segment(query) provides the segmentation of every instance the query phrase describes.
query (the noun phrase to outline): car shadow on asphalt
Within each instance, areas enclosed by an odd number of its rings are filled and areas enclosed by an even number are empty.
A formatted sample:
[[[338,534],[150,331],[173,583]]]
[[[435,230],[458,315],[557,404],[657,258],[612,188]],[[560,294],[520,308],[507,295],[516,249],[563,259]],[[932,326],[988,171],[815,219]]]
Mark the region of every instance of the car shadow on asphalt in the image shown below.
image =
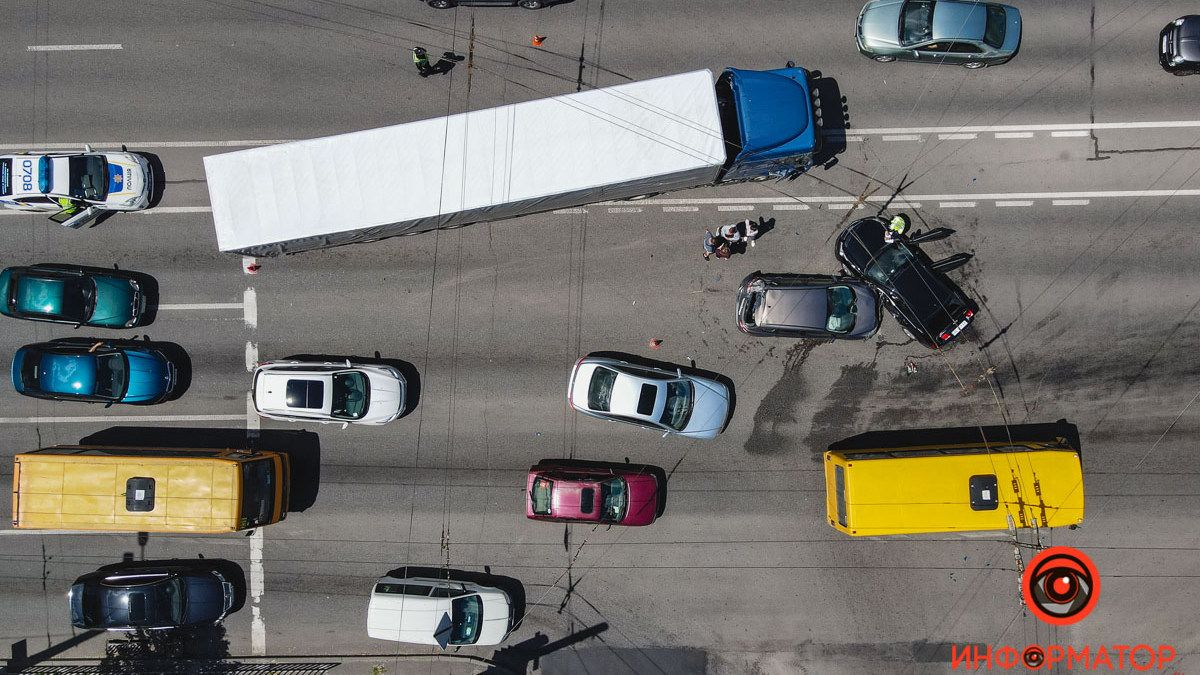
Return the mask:
[[[542,469],[552,467],[613,470],[627,471],[632,470],[655,476],[659,486],[655,517],[660,518],[665,511],[667,500],[667,487],[669,478],[665,469],[654,465],[630,463],[627,457],[625,462],[615,462],[591,460],[572,458],[543,458],[532,469]]]
[[[293,354],[280,360],[314,361],[336,363],[344,363],[347,359],[353,363],[390,366],[399,370],[405,381],[405,410],[397,419],[401,419],[408,416],[418,405],[421,393],[421,378],[419,370],[412,363],[399,359],[382,357],[380,352],[376,351],[373,356],[336,355],[326,354]]]
[[[320,474],[320,438],[318,434],[303,430],[262,429],[255,431],[232,428],[198,428],[115,426],[92,434],[81,439],[79,444],[111,447],[244,449],[278,451],[288,456],[291,469],[291,488],[288,512],[303,512],[314,504],[319,490]]]
[[[165,170],[161,160],[156,154],[142,151],[139,151],[135,153],[145,158],[150,163],[153,184],[147,208],[155,208],[161,201],[165,190],[166,180]]]
[[[515,578],[491,573],[490,568],[486,567],[484,572],[453,569],[441,567],[403,566],[388,571],[385,575],[397,578],[410,578],[415,577],[441,579],[473,583],[478,585],[497,588],[505,592],[510,599],[513,611],[513,626],[517,625],[523,620],[526,610],[526,595],[523,584]]]
[[[591,357],[601,357],[625,361],[633,365],[638,365],[672,371],[678,370],[686,374],[695,375],[714,380],[724,385],[729,393],[729,411],[727,416],[720,426],[720,432],[724,432],[735,414],[737,401],[735,384],[732,379],[717,372],[696,367],[693,360],[687,365],[668,362],[650,358],[636,354],[613,351],[595,351],[586,356]]]

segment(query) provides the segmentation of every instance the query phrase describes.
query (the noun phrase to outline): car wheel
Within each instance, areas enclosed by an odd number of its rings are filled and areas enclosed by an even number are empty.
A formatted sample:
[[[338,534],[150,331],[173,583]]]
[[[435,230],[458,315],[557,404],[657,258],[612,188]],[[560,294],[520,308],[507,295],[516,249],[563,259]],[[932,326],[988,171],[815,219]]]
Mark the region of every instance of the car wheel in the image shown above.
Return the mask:
[[[541,0],[520,0],[517,4],[521,7],[525,9],[533,10],[540,9],[545,5]]]
[[[427,4],[431,7],[438,9],[448,9],[454,7],[455,2],[454,4],[453,0],[427,0]]]
[[[982,68],[987,64],[979,61],[970,61],[963,64],[963,67],[970,69],[977,69]]]
[[[872,57],[875,61],[883,63],[888,63],[896,61],[896,57],[880,55]]]

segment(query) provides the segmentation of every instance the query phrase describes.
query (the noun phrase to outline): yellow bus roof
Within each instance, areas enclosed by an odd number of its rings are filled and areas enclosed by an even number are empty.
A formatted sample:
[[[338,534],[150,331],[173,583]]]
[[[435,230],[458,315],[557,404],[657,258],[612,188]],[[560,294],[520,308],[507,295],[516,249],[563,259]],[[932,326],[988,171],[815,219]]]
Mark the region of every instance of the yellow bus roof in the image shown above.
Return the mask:
[[[830,524],[841,531],[857,536],[943,532],[1007,530],[1010,514],[1016,527],[1055,527],[1081,523],[1084,513],[1084,492],[1079,454],[1072,449],[1042,449],[984,453],[911,456],[856,458],[854,453],[826,452],[827,511]],[[969,482],[973,476],[996,476],[997,508],[989,510],[972,509]],[[846,526],[839,524],[835,473],[838,466],[844,469]]]
[[[25,453],[14,456],[14,492],[13,523],[16,528],[217,533],[237,531],[239,499],[239,466],[236,461],[212,457],[139,457],[74,454]],[[135,477],[153,478],[155,486],[153,510],[144,512],[131,512],[126,509],[126,481]]]

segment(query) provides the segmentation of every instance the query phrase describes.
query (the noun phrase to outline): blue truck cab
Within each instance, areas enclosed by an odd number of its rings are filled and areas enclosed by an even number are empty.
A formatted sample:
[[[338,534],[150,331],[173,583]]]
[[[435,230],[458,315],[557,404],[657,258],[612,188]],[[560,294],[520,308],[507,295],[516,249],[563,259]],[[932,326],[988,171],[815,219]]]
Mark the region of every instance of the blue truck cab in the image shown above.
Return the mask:
[[[726,148],[727,159],[717,182],[728,183],[790,177],[811,168],[815,154],[819,151],[821,138],[809,73],[804,68],[787,67],[773,70],[757,71],[727,68],[717,80],[716,93]]]

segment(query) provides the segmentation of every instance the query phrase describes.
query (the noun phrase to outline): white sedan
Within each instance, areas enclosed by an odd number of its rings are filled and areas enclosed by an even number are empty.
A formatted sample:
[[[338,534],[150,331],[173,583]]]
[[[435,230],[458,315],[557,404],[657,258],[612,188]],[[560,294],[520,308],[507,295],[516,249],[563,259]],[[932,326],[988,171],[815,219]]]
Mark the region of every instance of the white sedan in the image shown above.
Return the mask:
[[[384,365],[354,364],[347,360],[342,363],[324,362],[276,361],[258,364],[253,377],[253,398],[256,410],[263,417],[286,421],[341,422],[344,429],[349,423],[372,425],[385,424],[399,418],[405,411],[406,381],[396,368]]]
[[[153,187],[153,175],[149,160],[138,154],[124,151],[98,152],[86,147],[83,153],[26,153],[0,156],[0,206],[18,210],[50,213],[52,220],[68,227],[78,228],[94,220],[107,211],[132,211],[144,209],[148,206]]]
[[[579,359],[572,371],[568,387],[568,401],[575,409],[590,416],[633,424],[662,431],[664,436],[674,434],[694,438],[712,439],[722,431],[730,412],[730,391],[726,385],[710,378],[683,373],[678,367],[673,371],[633,364],[617,359],[590,356]]]

